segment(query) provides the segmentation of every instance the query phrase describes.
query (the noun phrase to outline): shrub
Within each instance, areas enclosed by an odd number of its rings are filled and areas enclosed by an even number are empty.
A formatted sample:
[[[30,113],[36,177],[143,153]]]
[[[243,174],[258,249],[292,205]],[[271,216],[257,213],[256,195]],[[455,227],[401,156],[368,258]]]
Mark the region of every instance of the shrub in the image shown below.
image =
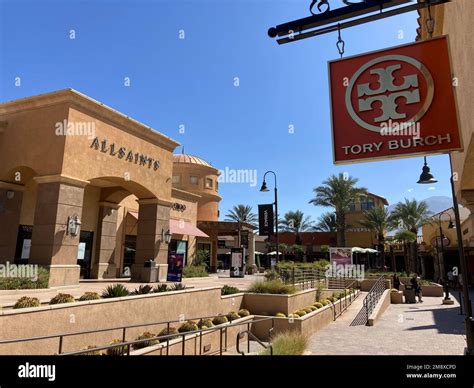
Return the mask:
[[[292,331],[293,332],[284,332],[276,334],[272,341],[273,355],[302,355],[306,349],[308,345],[308,337],[300,333]],[[267,349],[263,353],[259,353],[263,355],[269,355],[271,350]]]
[[[317,310],[317,307],[313,306],[309,306],[309,310],[310,308],[312,312],[313,311]]]
[[[297,290],[292,286],[283,284],[280,280],[272,280],[268,281],[257,281],[251,284],[247,290],[247,292],[252,293],[277,294],[292,294]]]
[[[152,292],[155,293],[167,292],[168,291],[168,287],[167,284],[160,284],[155,287],[154,287]]]
[[[277,317],[283,317],[283,318],[287,316],[283,313],[279,312],[274,315]]]
[[[311,308],[308,307],[301,309],[307,313],[311,313],[312,312]]]
[[[145,341],[138,343],[132,344],[132,348],[136,350],[137,349],[139,349],[155,345],[159,342],[157,339],[150,339],[149,341]],[[135,339],[138,340],[143,340],[156,337],[156,335],[152,333],[148,332],[143,333]]]
[[[238,293],[241,291],[237,288],[232,286],[224,285],[221,289],[221,295],[229,295],[237,293]]]
[[[40,306],[40,302],[38,298],[33,297],[23,296],[17,301],[13,307],[15,309],[27,308],[34,307],[38,307]]]
[[[287,317],[292,318],[300,318],[300,316],[295,312],[294,312],[288,315],[290,316]]]
[[[272,269],[272,270],[267,271],[264,276],[267,281],[276,280],[281,280],[280,275],[276,270]]]
[[[153,292],[153,287],[147,284],[145,285],[141,285],[132,292],[131,295],[138,295],[149,294]]]
[[[50,305],[67,303],[71,303],[75,302],[75,298],[72,295],[68,294],[59,293],[51,299],[49,303]]]
[[[97,348],[97,346],[95,345],[89,345],[80,349],[81,351],[84,350],[89,350],[90,348],[90,351],[88,352],[81,353],[81,355],[90,356],[100,356],[101,354],[102,353],[98,350],[92,350]]]
[[[211,319],[201,319],[197,324],[199,329],[205,329],[213,327],[214,325]]]
[[[127,346],[125,345],[121,345],[123,346],[118,346],[111,348],[107,349],[106,353],[107,355],[116,356],[121,356],[127,353]],[[119,339],[115,339],[108,345],[114,345],[123,343],[123,341]]]
[[[85,292],[79,299],[79,301],[87,301],[100,299],[100,295],[98,293],[94,292]]]
[[[332,302],[328,299],[326,299],[320,302],[323,306],[325,306],[331,303]]]
[[[316,302],[312,305],[318,309],[323,307],[324,305],[320,302]]]
[[[170,291],[178,291],[186,289],[186,286],[182,283],[174,283],[171,287]]]
[[[245,317],[249,315],[250,315],[250,314],[249,310],[245,309],[241,309],[238,311],[238,315],[241,317]]]
[[[110,285],[103,291],[102,296],[102,298],[107,298],[124,297],[129,295],[130,294],[128,289],[122,284],[112,284],[114,285]]]
[[[205,265],[188,265],[183,268],[183,273],[182,271],[183,278],[208,277],[207,276],[209,275],[207,271],[207,269]]]
[[[240,315],[234,311],[230,311],[232,312],[229,312],[226,316],[229,321],[232,321],[240,318]]]
[[[179,334],[178,336],[179,331],[174,327],[169,327],[169,331],[167,327],[163,329],[159,332],[158,336],[160,336],[173,335],[167,339],[165,338],[161,338],[160,337],[159,342],[166,342],[167,340],[171,340],[177,338],[179,338]]]
[[[221,314],[219,314],[219,315],[213,318],[212,322],[214,325],[218,325],[223,324],[228,322],[228,321],[227,317]]]
[[[35,289],[48,288],[49,276],[49,270],[43,267],[38,267],[38,271],[36,280],[30,277],[0,277],[0,290],[26,289]]]
[[[186,322],[177,330],[181,333],[195,331],[199,329],[199,328],[195,321],[191,321],[191,320]]]
[[[303,310],[299,310],[295,312],[300,316],[300,317],[306,315],[307,313],[307,312]]]

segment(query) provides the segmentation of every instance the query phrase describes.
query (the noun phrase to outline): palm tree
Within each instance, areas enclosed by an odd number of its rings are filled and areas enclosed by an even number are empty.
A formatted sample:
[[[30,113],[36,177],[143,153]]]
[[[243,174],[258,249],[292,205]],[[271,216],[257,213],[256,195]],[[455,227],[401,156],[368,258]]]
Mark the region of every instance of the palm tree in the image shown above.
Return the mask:
[[[405,272],[409,273],[415,271],[411,271],[411,266],[409,258],[409,249],[411,244],[416,243],[417,238],[416,234],[410,231],[406,230],[403,230],[396,233],[393,238],[396,241],[403,243],[404,252]]]
[[[393,225],[390,217],[390,213],[386,207],[374,207],[370,209],[363,212],[364,219],[359,222],[360,224],[376,234],[378,245],[379,256],[378,256],[380,260],[378,264],[380,266],[385,264],[385,254],[384,250],[385,242],[385,233],[388,231],[393,229]]]
[[[415,199],[411,200],[405,199],[405,202],[398,202],[395,207],[391,215],[391,223],[403,231],[408,231],[415,235],[415,241],[409,242],[409,247],[408,270],[412,272],[418,272],[419,263],[418,260],[418,248],[416,238],[418,231],[424,224],[431,223],[432,221],[430,217],[431,213],[429,212],[427,203],[424,200],[419,202]]]
[[[318,206],[333,207],[336,215],[337,235],[337,246],[346,247],[346,214],[351,204],[355,202],[360,196],[367,193],[367,189],[356,187],[358,179],[339,173],[338,176],[334,175],[330,176],[327,180],[323,181],[323,185],[313,189],[316,195],[317,196],[308,202]]]
[[[299,210],[295,211],[289,211],[284,215],[284,219],[279,219],[279,225],[284,232],[291,232],[296,234],[296,244],[301,244],[301,237],[300,233],[312,229],[313,223],[310,216],[305,217],[303,212]]]
[[[317,224],[312,228],[316,231],[329,232],[336,232],[337,230],[336,216],[334,212],[324,212],[318,219],[318,220]]]
[[[228,213],[225,217],[225,221],[244,222],[253,225],[257,225],[257,218],[256,214],[252,212],[252,206],[240,204],[233,207]]]

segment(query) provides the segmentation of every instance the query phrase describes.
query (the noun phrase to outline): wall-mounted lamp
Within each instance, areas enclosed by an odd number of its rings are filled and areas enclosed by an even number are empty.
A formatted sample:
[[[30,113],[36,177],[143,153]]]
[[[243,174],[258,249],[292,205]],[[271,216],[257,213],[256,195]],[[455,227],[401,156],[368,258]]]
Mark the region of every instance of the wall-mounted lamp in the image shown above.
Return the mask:
[[[15,194],[15,192],[11,190],[8,190],[6,193],[7,199],[11,200],[12,199],[14,198]]]
[[[81,222],[78,216],[77,215],[68,217],[67,226],[67,232],[69,235],[74,237],[78,235],[80,230]]]
[[[172,234],[171,234],[169,229],[165,232],[163,228],[162,231],[162,241],[163,241],[167,244],[169,244],[171,241]]]

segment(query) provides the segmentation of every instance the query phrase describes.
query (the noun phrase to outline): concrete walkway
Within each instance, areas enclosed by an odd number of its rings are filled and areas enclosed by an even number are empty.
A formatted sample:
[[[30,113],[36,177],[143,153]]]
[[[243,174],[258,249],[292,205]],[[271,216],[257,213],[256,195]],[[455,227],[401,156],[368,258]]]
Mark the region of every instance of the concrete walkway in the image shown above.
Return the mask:
[[[360,295],[353,305],[337,320],[311,336],[309,350],[315,355],[462,355],[466,344],[463,323],[464,316],[459,314],[459,303],[455,300],[455,305],[441,305],[442,297],[424,297],[422,304],[391,304],[381,318],[377,321],[373,327],[365,326],[349,326],[361,308],[364,295]]]
[[[92,280],[85,280],[80,282],[79,286],[67,287],[63,287],[54,289],[40,290],[0,290],[0,306],[10,305],[15,303],[21,296],[32,296],[38,298],[42,302],[46,302],[60,292],[70,294],[77,298],[87,291],[101,293],[108,285],[119,283],[124,284],[131,292],[140,285],[145,283],[139,283],[127,281],[123,279],[109,279],[100,281]],[[183,279],[183,283],[188,287],[196,288],[215,287],[221,287],[225,285],[233,286],[238,288],[243,291],[252,283],[257,280],[264,280],[263,274],[247,275],[243,278],[230,278],[229,271],[224,271],[216,274],[210,274],[210,276],[201,278],[189,278]],[[153,287],[158,283],[148,283]]]

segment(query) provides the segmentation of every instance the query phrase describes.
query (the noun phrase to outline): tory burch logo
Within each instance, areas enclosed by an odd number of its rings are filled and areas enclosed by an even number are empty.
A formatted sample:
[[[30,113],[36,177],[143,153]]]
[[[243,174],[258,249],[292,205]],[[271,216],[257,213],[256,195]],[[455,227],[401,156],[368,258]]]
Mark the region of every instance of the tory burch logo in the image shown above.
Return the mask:
[[[383,68],[377,68],[370,71],[370,74],[377,75],[379,79],[379,88],[375,90],[370,88],[370,83],[358,85],[357,89],[359,100],[358,100],[360,112],[373,110],[372,105],[375,101],[381,101],[381,105],[382,115],[374,119],[375,122],[379,122],[386,121],[390,119],[395,120],[406,118],[406,114],[397,112],[398,105],[396,101],[399,97],[404,97],[407,104],[412,104],[420,102],[420,93],[418,87],[418,75],[409,75],[403,77],[403,84],[398,86],[394,84],[394,79],[393,72],[401,68],[401,64],[397,64]],[[412,87],[418,88],[412,91],[407,90]],[[360,98],[366,96],[368,98]],[[388,94],[384,93],[391,92]]]

